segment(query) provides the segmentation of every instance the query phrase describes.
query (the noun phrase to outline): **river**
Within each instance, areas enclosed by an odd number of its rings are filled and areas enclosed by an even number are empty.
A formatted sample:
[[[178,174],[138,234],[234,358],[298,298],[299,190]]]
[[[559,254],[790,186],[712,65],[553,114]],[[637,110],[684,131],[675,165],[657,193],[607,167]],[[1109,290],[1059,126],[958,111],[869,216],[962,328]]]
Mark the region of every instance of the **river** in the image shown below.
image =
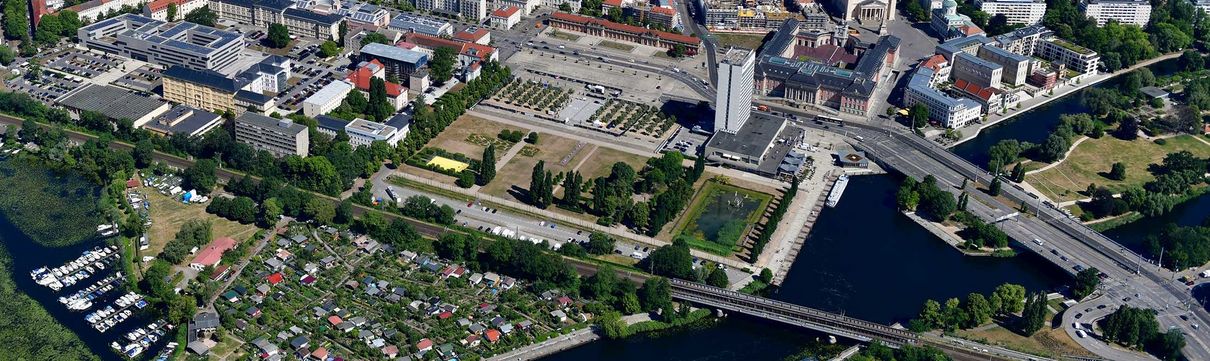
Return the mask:
[[[893,195],[899,183],[899,176],[853,176],[838,207],[824,210],[781,288],[772,298],[882,323],[903,322],[916,315],[926,299],[964,298],[970,292],[987,293],[1005,281],[1020,284],[1030,290],[1052,290],[1068,279],[1060,270],[1029,252],[1013,258],[964,257],[913,222],[895,211]],[[660,337],[638,337],[622,340],[602,340],[549,357],[543,360],[606,360],[629,359],[690,360],[777,360],[793,354],[821,334],[740,315],[731,315],[714,327],[671,332]]]
[[[48,313],[67,328],[75,332],[94,354],[105,360],[125,360],[112,350],[108,343],[120,340],[124,344],[127,340],[120,336],[133,329],[149,323],[147,312],[136,312],[134,316],[103,334],[98,333],[83,319],[85,314],[112,303],[113,299],[122,294],[119,290],[112,291],[94,303],[98,304],[85,312],[70,311],[58,301],[59,297],[66,296],[86,287],[110,275],[112,271],[118,267],[116,263],[110,268],[71,287],[55,292],[34,282],[29,275],[31,270],[44,266],[59,266],[76,258],[84,251],[94,247],[108,244],[102,239],[87,239],[73,245],[55,248],[42,246],[33,240],[14,225],[7,214],[0,212],[0,241],[12,257],[12,277],[20,291],[37,300]],[[46,177],[52,186],[61,186],[68,188],[79,186],[80,180],[67,177]],[[94,229],[97,224],[71,224],[73,220],[59,219],[60,227],[83,227],[87,229]],[[37,172],[46,170],[24,168],[23,171]],[[77,182],[71,186],[55,182]],[[86,198],[81,201],[92,202],[93,198]],[[153,347],[158,353],[158,347]]]

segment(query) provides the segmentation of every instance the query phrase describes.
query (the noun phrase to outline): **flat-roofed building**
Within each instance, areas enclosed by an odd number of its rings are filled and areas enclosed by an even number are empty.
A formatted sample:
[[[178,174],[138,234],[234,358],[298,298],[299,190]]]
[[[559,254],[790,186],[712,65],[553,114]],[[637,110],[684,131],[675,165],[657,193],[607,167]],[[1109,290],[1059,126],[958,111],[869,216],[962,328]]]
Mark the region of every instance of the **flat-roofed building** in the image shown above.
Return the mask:
[[[1024,85],[1027,79],[1030,74],[1032,61],[1031,57],[1013,53],[989,44],[985,44],[980,49],[978,53],[978,57],[999,65],[1003,68],[1001,76],[1002,82],[1014,87]]]
[[[330,112],[340,105],[349,92],[354,89],[353,85],[344,81],[333,81],[325,86],[303,101],[303,114],[309,117],[315,117]]]
[[[718,64],[718,90],[715,104],[716,106],[713,131],[718,132],[737,132],[751,116],[752,97],[754,85],[755,51],[746,49],[731,48],[721,58]]]
[[[428,62],[428,55],[422,52],[400,48],[400,47],[376,43],[369,43],[362,47],[360,51],[361,57],[364,61],[376,60],[384,66],[387,77],[395,77],[399,79],[408,78],[412,72],[425,66]]]
[[[961,128],[980,118],[982,106],[977,102],[968,98],[958,98],[952,97],[934,88],[931,81],[934,77],[934,71],[927,67],[918,67],[912,75],[910,79],[904,96],[905,100],[904,106],[909,108],[922,103],[928,110],[929,118],[948,128]]]
[[[276,157],[295,155],[305,157],[309,152],[309,138],[307,126],[295,123],[289,119],[276,119],[266,116],[249,112],[239,116],[235,120],[235,137],[237,141],[251,146],[255,149],[268,151]]]
[[[169,110],[170,106],[165,102],[142,95],[133,91],[106,85],[92,84],[87,84],[81,87],[71,90],[59,98],[56,103],[68,109],[77,116],[84,112],[92,112],[101,114],[113,120],[127,119],[131,121],[134,127],[139,127],[150,121],[155,117]]]
[[[736,132],[715,132],[705,144],[705,155],[708,160],[722,163],[732,167],[750,171],[757,171],[763,162],[768,160],[771,146],[780,133],[787,128],[788,122],[783,118],[773,118],[754,116]],[[775,159],[780,163],[780,159]]]
[[[991,16],[999,15],[1003,15],[1007,18],[1008,24],[1033,25],[1039,23],[1045,14],[1047,6],[1045,0],[976,0],[976,6]]]
[[[1052,38],[1039,41],[1035,55],[1049,61],[1063,64],[1069,69],[1081,74],[1088,74],[1097,72],[1100,58],[1099,54],[1092,50],[1058,38]]]
[[[142,128],[163,136],[170,136],[176,134],[182,134],[189,137],[200,136],[222,125],[223,119],[220,115],[210,112],[182,105],[177,105],[143,125]]]
[[[1035,54],[1037,47],[1037,43],[1042,39],[1048,39],[1053,37],[1053,32],[1042,25],[1033,25],[1018,29],[1012,32],[996,36],[994,40],[998,43],[998,47],[1014,53],[1029,56]]]
[[[140,15],[126,14],[81,27],[76,33],[83,45],[93,49],[116,54],[167,67],[177,65],[197,69],[220,70],[237,61],[246,45],[239,33],[225,31],[188,22],[167,23]]]
[[[1147,0],[1084,0],[1080,2],[1080,8],[1086,17],[1090,17],[1096,20],[1098,26],[1103,26],[1108,22],[1112,20],[1125,25],[1135,25],[1141,27],[1145,27],[1150,19],[1152,8],[1151,3]]]
[[[406,32],[412,32],[434,36],[452,36],[454,28],[449,22],[428,17],[405,13],[401,13],[389,21],[388,28],[395,30]]]
[[[394,117],[384,123],[375,122],[359,118],[349,121],[329,116],[323,115],[316,118],[318,126],[317,130],[332,137],[342,131],[348,136],[350,145],[355,147],[368,146],[375,141],[383,141],[392,146],[405,138],[410,128],[410,119],[402,115]]]
[[[986,88],[1000,88],[1003,70],[1001,65],[995,63],[975,56],[967,53],[960,53],[955,56],[953,64],[952,77],[956,80],[965,80]]]

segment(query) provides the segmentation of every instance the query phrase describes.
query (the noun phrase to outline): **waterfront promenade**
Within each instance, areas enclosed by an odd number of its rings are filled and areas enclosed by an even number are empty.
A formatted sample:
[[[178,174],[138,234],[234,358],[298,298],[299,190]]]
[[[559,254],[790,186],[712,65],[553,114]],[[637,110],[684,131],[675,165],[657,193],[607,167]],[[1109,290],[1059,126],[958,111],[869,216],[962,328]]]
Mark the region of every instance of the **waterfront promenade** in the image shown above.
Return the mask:
[[[1055,86],[1053,94],[1039,95],[1021,102],[1017,108],[1003,114],[988,114],[986,121],[957,129],[963,135],[959,140],[943,145],[945,147],[952,147],[973,139],[979,135],[982,130],[1013,118],[1019,115],[1062,98],[1077,91],[1123,74],[1167,60],[1179,57],[1181,53],[1177,52],[1162,55],[1136,64],[1130,67],[1122,69],[1112,73],[1100,73],[1085,77],[1076,84]]]
[[[601,338],[593,329],[592,327],[588,327],[538,343],[524,347],[499,355],[486,359],[489,361],[525,361],[538,359],[547,356],[597,340]]]

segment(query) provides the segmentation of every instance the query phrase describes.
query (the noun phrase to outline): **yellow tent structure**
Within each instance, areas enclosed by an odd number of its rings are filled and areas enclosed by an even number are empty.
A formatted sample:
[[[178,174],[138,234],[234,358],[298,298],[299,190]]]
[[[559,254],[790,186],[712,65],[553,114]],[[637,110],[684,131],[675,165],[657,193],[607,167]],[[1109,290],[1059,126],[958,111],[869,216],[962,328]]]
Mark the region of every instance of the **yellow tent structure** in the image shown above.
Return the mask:
[[[426,165],[435,166],[455,172],[460,172],[468,168],[469,164],[455,160],[439,156],[436,156],[426,163],[428,164]]]

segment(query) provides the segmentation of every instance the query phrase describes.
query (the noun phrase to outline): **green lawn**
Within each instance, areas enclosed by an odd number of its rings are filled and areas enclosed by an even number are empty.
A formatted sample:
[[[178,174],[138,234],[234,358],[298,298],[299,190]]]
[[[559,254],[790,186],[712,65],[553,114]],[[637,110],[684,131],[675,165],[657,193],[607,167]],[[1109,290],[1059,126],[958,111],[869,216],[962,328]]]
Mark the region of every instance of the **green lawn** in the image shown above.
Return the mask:
[[[618,50],[626,52],[630,52],[634,49],[633,45],[624,44],[616,42],[608,41],[601,41],[598,45],[604,47]]]
[[[1188,134],[1167,139],[1163,146],[1148,140],[1125,141],[1109,136],[1098,139],[1088,139],[1078,145],[1072,153],[1057,166],[1025,177],[1027,182],[1052,199],[1060,202],[1084,198],[1080,193],[1087,189],[1089,183],[1107,187],[1116,193],[1133,186],[1139,186],[1155,178],[1147,169],[1149,165],[1161,162],[1165,155],[1183,150],[1191,151],[1195,156],[1204,158],[1210,156],[1210,146]],[[1120,182],[1105,177],[1114,162],[1122,162],[1126,167],[1126,178]]]
[[[553,30],[549,35],[555,38],[574,42],[580,39],[581,36],[566,32],[557,30]]]
[[[725,48],[731,46],[755,50],[762,44],[765,34],[753,34],[731,33],[714,33],[720,45]]]

